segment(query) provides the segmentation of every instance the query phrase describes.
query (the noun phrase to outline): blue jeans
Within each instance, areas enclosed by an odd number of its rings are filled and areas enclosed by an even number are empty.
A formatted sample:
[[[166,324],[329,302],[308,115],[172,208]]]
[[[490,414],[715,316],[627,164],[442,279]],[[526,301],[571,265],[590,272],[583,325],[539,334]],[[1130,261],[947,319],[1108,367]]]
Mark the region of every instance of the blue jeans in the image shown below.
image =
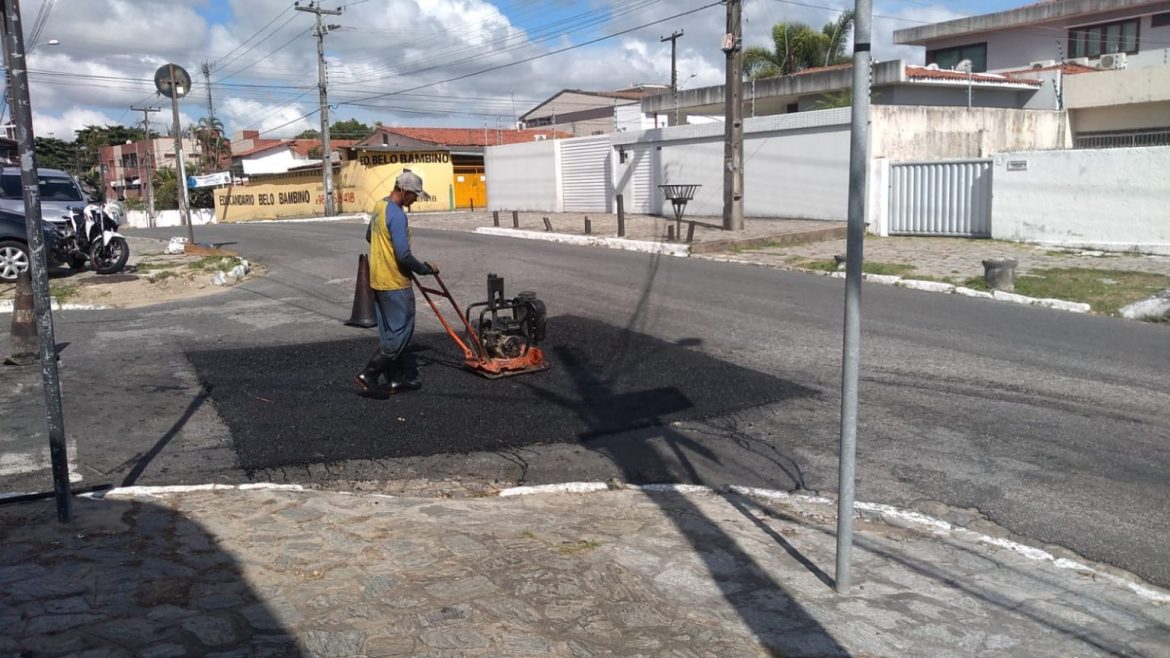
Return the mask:
[[[413,334],[415,323],[415,295],[412,287],[387,291],[375,290],[375,314],[379,333],[380,347],[383,354],[394,361],[393,373],[400,370],[403,363],[403,354]],[[414,373],[407,373],[408,377]]]

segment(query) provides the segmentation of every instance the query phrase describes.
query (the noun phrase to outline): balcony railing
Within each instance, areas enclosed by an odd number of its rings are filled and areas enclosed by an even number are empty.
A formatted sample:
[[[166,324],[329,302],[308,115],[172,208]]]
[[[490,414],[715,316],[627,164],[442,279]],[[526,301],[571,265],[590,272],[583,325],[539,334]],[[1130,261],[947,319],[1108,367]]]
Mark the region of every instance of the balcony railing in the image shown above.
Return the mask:
[[[1082,134],[1075,137],[1074,146],[1079,149],[1121,148],[1128,147],[1159,146],[1170,145],[1170,128],[1160,130],[1132,131],[1105,133]]]

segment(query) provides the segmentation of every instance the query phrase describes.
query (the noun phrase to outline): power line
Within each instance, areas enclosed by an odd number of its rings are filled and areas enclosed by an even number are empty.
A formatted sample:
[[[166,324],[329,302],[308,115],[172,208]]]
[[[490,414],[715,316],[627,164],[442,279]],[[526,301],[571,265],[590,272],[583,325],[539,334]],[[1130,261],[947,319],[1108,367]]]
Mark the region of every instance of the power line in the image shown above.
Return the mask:
[[[262,33],[277,20],[286,13],[291,10],[291,7],[286,7],[255,33],[223,56],[212,62],[212,68],[223,68],[232,62],[223,61]],[[273,33],[277,32],[282,28],[277,28]],[[255,47],[255,45],[248,49],[250,50]],[[249,51],[245,51],[241,56]],[[240,56],[237,56],[233,61]]]
[[[349,101],[341,104],[360,105],[362,101],[366,101],[409,92],[449,82],[457,81],[485,73],[514,66],[594,44],[614,37],[619,36],[653,25],[672,20],[713,7],[721,5],[722,1],[717,1],[706,4],[694,9],[682,12],[633,27],[622,30],[581,43],[504,64],[486,68],[478,71],[442,80],[424,84],[392,92],[374,95]]]
[[[242,67],[229,74],[225,75],[215,82],[219,83],[266,59],[276,52],[285,47],[294,40],[303,34],[308,30],[302,30],[295,33],[294,37],[277,48],[249,64]],[[273,36],[278,33],[296,17],[295,13],[279,27],[238,55],[230,61],[220,65],[220,68],[226,68],[231,64],[237,61],[244,55],[250,52]]]

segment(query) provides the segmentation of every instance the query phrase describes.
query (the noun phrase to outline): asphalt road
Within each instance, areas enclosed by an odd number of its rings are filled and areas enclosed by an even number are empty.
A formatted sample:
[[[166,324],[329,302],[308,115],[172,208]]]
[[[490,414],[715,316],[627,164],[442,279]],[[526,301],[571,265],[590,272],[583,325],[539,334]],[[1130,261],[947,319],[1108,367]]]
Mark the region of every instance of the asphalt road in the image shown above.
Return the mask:
[[[349,344],[374,346],[374,333],[341,325],[350,312],[357,255],[364,249],[364,227],[353,222],[198,227],[198,240],[222,243],[267,266],[269,274],[216,297],[137,310],[57,313],[67,425],[84,483],[151,484],[256,479],[321,483],[423,478],[537,483],[617,477],[641,482],[670,481],[832,491],[836,488],[843,282],[839,280],[755,267],[439,231],[415,230],[415,254],[440,264],[445,280],[464,304],[483,299],[486,273],[504,275],[510,295],[530,287],[547,302],[551,316],[572,316],[579,346],[597,345],[584,371],[577,362],[561,361],[562,370],[595,376],[594,388],[637,370],[638,380],[624,392],[673,388],[706,410],[600,432],[520,413],[531,401],[493,392],[472,412],[459,410],[442,390],[458,371],[442,368],[444,343],[438,325],[420,300],[419,338],[436,357],[423,367],[424,391],[379,402],[440,417],[490,414],[493,423],[464,418],[427,437],[428,450],[372,450],[362,442],[393,442],[397,415],[372,406],[369,413],[335,397],[361,362],[333,364],[361,353]],[[995,524],[1032,542],[1058,545],[1170,587],[1169,527],[1170,447],[1170,331],[1167,327],[868,284],[864,289],[857,499],[931,510],[975,510]],[[31,440],[44,441],[36,375],[3,373],[10,394],[0,409]],[[253,432],[252,447],[271,457],[271,468],[241,461],[243,428],[250,418],[292,418],[282,432],[316,432],[310,440],[258,448],[264,432]],[[460,432],[506,434],[524,417],[527,439],[468,446]],[[614,332],[670,352],[656,362],[612,342]],[[48,489],[45,473],[9,477],[6,490]],[[210,353],[239,368],[200,373],[195,353]],[[753,380],[742,392],[732,372]],[[762,396],[761,382],[783,393]],[[578,405],[561,407],[583,419]],[[141,233],[169,238],[166,230]]]

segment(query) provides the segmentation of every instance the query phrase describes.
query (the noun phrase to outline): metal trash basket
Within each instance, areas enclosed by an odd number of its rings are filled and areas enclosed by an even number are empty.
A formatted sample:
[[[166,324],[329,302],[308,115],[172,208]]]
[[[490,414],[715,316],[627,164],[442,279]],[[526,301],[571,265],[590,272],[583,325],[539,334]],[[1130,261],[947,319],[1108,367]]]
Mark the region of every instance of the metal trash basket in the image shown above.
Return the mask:
[[[666,184],[658,186],[662,189],[665,196],[672,204],[676,221],[675,235],[681,237],[681,221],[685,212],[686,203],[693,199],[696,191],[702,185],[694,184]]]

